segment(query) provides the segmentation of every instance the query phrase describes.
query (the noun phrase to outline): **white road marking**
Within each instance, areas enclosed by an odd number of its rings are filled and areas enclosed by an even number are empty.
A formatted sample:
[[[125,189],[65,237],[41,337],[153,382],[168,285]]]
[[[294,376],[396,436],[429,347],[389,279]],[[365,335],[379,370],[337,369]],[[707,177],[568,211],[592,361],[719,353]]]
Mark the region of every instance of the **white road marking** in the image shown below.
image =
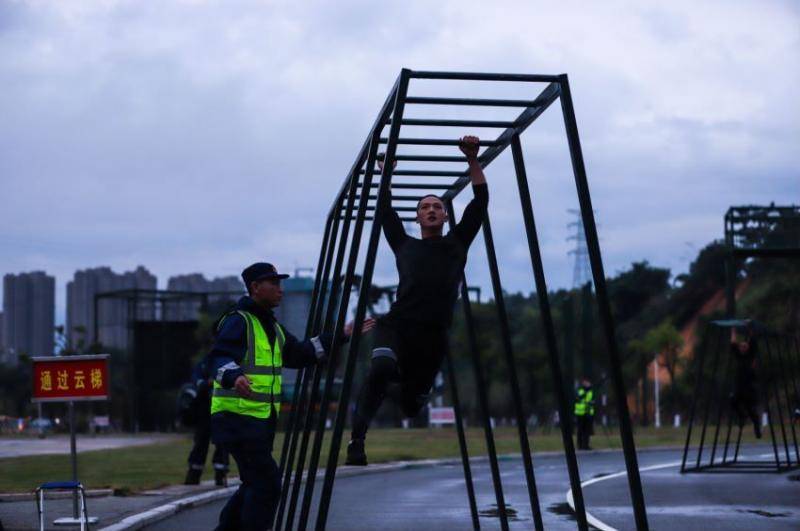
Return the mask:
[[[617,529],[610,526],[589,513],[587,509],[586,514],[587,522],[594,527],[602,531],[618,531]],[[581,489],[598,482],[615,478],[627,475],[627,469],[619,472],[600,477],[594,478],[581,483]],[[675,461],[677,462],[664,463],[638,469],[640,473],[661,469],[680,466],[682,461]],[[571,487],[566,494],[566,500],[571,509],[576,511]],[[768,453],[755,456],[749,458],[760,458],[773,456]]]

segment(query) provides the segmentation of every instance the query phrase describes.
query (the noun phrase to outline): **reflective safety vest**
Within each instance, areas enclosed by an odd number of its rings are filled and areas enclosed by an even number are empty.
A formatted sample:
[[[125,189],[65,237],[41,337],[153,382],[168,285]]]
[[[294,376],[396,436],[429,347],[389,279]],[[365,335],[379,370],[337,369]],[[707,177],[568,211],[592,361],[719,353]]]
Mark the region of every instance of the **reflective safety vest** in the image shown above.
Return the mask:
[[[589,415],[593,416],[595,412],[593,401],[593,390],[591,389],[587,390],[582,387],[580,387],[577,392],[577,398],[574,407],[574,415],[579,416]]]
[[[211,406],[211,414],[224,411],[264,419],[269,418],[274,407],[276,415],[280,409],[281,397],[281,387],[282,349],[285,342],[285,336],[281,326],[275,322],[275,346],[270,345],[268,337],[261,323],[255,315],[244,311],[237,311],[245,320],[247,332],[247,351],[240,365],[250,383],[252,394],[248,397],[241,396],[235,389],[225,389],[214,379]]]

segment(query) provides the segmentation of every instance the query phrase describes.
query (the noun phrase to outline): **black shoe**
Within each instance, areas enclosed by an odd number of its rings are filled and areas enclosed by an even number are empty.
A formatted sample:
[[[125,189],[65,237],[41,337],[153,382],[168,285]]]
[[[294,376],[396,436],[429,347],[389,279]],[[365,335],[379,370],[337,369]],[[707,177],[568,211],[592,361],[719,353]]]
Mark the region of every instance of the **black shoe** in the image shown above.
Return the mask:
[[[347,458],[345,464],[352,466],[367,466],[367,459],[364,446],[364,439],[354,439],[349,442],[347,449]]]
[[[202,469],[194,469],[190,468],[187,472],[186,477],[184,483],[186,485],[197,485],[200,483],[200,479],[202,474]]]
[[[227,487],[227,475],[226,471],[222,470],[215,470],[215,485],[222,487]]]

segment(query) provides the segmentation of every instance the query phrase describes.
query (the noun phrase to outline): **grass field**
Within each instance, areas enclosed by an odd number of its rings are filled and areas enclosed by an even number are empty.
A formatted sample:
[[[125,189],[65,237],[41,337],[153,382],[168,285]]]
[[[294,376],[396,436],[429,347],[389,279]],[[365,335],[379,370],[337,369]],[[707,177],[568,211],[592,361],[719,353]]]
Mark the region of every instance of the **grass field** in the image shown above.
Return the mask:
[[[182,482],[186,471],[186,461],[191,445],[189,436],[171,442],[121,449],[92,451],[78,454],[79,477],[87,488],[114,488],[123,493],[151,489]],[[376,429],[371,431],[367,443],[368,456],[371,463],[391,461],[454,457],[460,456],[454,428],[436,429]],[[51,455],[0,459],[0,492],[19,492],[30,491],[42,482],[70,478],[69,458],[65,455]],[[683,446],[686,430],[670,428],[638,428],[635,436],[637,448],[657,446]],[[560,451],[562,447],[560,432],[556,430],[529,435],[533,451]],[[499,427],[494,431],[498,453],[519,453],[517,429],[509,427]],[[596,426],[596,434],[592,439],[592,446],[596,449],[621,447],[616,430],[606,434],[602,428]],[[483,431],[478,428],[469,428],[467,434],[470,456],[486,455]],[[744,442],[754,442],[750,430],[745,430]],[[276,459],[280,451],[282,439],[280,435],[276,441]],[[211,466],[208,462],[204,479],[212,478]],[[321,463],[323,467],[327,455],[323,451]],[[232,463],[232,475],[237,475],[235,463]],[[340,463],[345,458],[341,452]],[[706,436],[709,441],[713,433]],[[327,440],[322,449],[328,447]]]

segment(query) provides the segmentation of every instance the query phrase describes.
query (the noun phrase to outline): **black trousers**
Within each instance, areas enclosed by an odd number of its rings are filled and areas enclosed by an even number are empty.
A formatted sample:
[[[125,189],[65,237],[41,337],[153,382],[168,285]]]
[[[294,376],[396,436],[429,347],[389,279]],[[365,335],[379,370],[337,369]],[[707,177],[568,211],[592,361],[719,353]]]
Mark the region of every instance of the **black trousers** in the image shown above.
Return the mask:
[[[217,531],[264,531],[272,528],[280,496],[281,486],[279,468],[272,456],[275,427],[273,414],[272,427],[267,438],[234,440],[223,443],[223,447],[233,456],[239,469],[241,484],[239,488],[229,500],[221,511]]]
[[[192,448],[188,458],[189,467],[196,470],[201,470],[204,468],[208,452],[211,435],[211,431],[210,414],[199,419],[195,429]],[[229,466],[229,454],[219,445],[215,445],[215,449],[212,458],[212,463],[215,470],[220,470],[227,473]]]
[[[593,415],[576,415],[577,439],[577,443],[578,449],[590,449],[590,437],[593,432]]]
[[[436,376],[449,349],[448,328],[398,320],[380,319],[377,324],[369,373],[359,393],[353,418],[352,439],[364,439],[369,425],[388,393],[398,403],[404,416],[415,417],[426,404]]]

